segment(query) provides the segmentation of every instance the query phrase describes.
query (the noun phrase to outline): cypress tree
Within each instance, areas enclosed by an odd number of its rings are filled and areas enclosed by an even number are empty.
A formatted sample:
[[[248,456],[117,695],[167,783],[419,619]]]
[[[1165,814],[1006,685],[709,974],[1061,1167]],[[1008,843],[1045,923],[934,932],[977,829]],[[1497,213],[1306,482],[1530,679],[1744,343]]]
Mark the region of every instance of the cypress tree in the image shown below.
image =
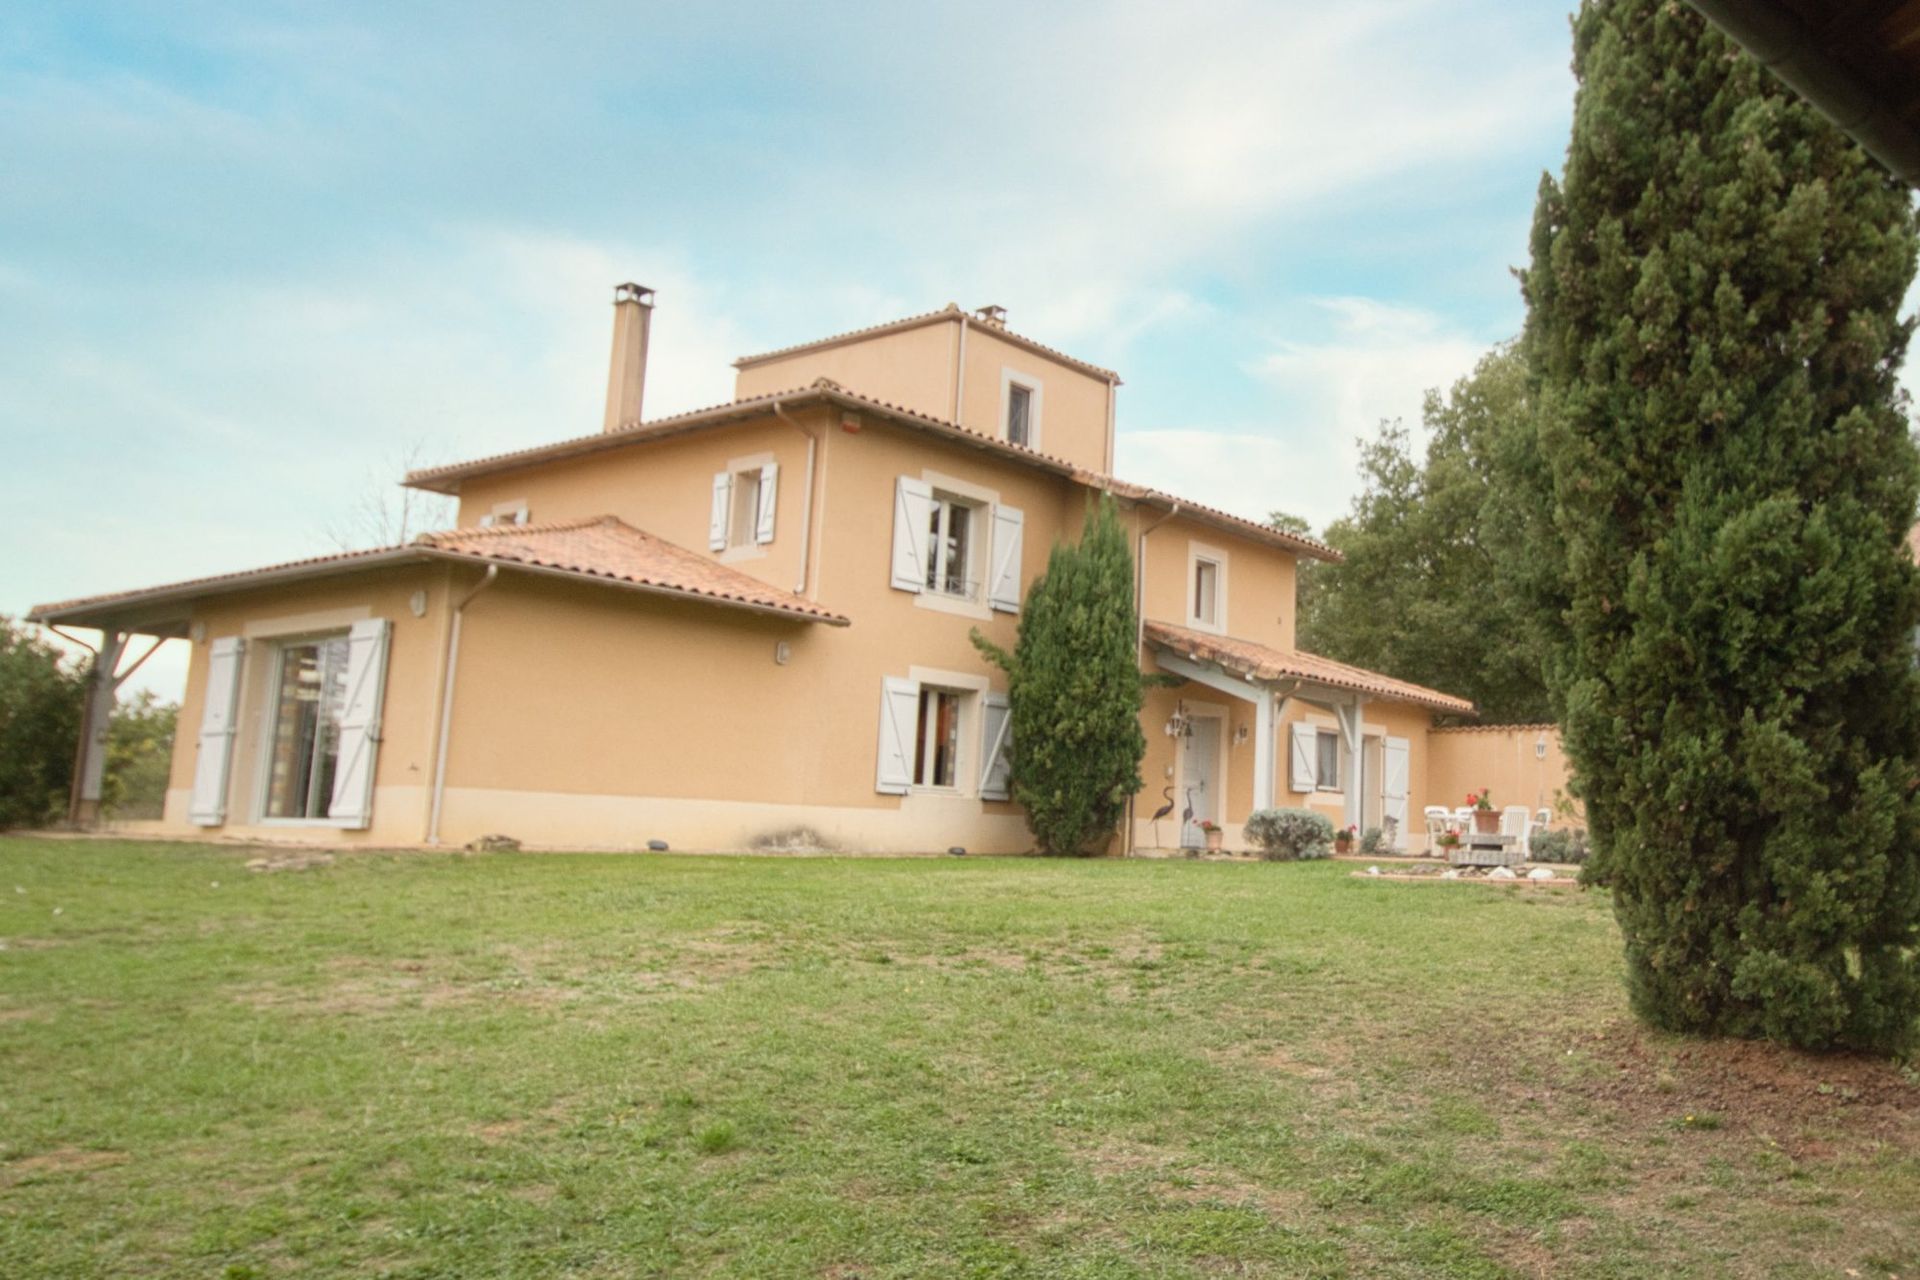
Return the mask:
[[[1113,498],[1105,494],[1089,508],[1078,544],[1055,543],[1045,573],[1031,587],[1024,602],[1014,650],[1009,654],[974,632],[974,644],[1008,673],[1012,739],[1012,790],[1043,853],[1072,855],[1087,852],[1117,828],[1128,797],[1143,785],[1138,771],[1146,746],[1139,722],[1145,678],[1139,670],[1132,558]]]
[[[1669,1029],[1891,1051],[1913,1044],[1920,994],[1920,697],[1910,636],[1920,616],[1920,587],[1904,542],[1920,492],[1920,470],[1896,376],[1911,330],[1896,312],[1916,267],[1916,220],[1908,191],[1677,0],[1586,0],[1574,21],[1575,114],[1563,179],[1542,185],[1524,289],[1529,311],[1524,347],[1536,385],[1536,438],[1514,474],[1538,476],[1550,535],[1536,546],[1547,673],[1596,845],[1595,877],[1610,887],[1625,939],[1632,1004],[1647,1021]]]

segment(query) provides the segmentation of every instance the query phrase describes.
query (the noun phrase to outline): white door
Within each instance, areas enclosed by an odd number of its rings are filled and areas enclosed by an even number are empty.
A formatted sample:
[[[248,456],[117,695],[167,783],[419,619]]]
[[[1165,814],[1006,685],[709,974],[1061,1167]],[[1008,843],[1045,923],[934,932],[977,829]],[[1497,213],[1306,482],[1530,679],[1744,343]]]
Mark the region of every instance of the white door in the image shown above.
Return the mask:
[[[1198,825],[1203,819],[1219,823],[1218,789],[1220,722],[1217,716],[1192,716],[1186,727],[1183,744],[1180,789],[1176,798],[1178,809],[1182,814],[1181,843],[1184,848],[1205,846],[1205,834]]]
[[[1402,738],[1388,737],[1384,739],[1382,777],[1382,802],[1384,819],[1392,823],[1394,847],[1404,850],[1408,845],[1409,742]]]

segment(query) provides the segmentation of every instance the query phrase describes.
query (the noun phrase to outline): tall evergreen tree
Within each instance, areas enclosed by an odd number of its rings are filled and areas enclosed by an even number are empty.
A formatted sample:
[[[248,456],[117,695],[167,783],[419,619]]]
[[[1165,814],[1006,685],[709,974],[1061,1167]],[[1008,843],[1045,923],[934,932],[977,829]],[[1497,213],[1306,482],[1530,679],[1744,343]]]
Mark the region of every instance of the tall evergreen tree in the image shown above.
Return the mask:
[[[1128,798],[1143,785],[1138,769],[1146,747],[1139,720],[1146,678],[1139,668],[1133,561],[1114,500],[1105,494],[1089,508],[1079,543],[1055,543],[1044,575],[1033,584],[1024,600],[1015,649],[1010,654],[974,632],[975,646],[1008,673],[1012,736],[1012,790],[1043,853],[1083,854],[1116,830]]]
[[[1909,193],[1678,0],[1586,0],[1574,22],[1575,114],[1563,179],[1542,183],[1524,292],[1530,307],[1524,345],[1536,386],[1538,436],[1511,461],[1538,484],[1534,584],[1548,673],[1596,844],[1596,877],[1610,886],[1625,938],[1633,1005],[1648,1021],[1671,1029],[1891,1050],[1913,1043],[1920,1006],[1920,693],[1910,636],[1920,616],[1920,584],[1902,538],[1914,517],[1920,470],[1895,379],[1911,330],[1896,312],[1915,270],[1916,221]]]

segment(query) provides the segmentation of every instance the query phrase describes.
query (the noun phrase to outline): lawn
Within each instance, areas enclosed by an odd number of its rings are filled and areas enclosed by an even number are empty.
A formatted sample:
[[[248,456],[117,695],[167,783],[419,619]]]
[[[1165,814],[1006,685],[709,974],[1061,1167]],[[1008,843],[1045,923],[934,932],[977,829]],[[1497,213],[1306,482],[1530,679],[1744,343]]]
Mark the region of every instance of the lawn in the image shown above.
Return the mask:
[[[930,1277],[1905,1275],[1920,1280],[1920,1080],[1895,1064],[1657,1038],[1632,1027],[1620,990],[1617,934],[1601,894],[1353,879],[1350,865],[376,854],[270,875],[243,868],[257,850],[0,838],[0,1277],[191,1275]]]

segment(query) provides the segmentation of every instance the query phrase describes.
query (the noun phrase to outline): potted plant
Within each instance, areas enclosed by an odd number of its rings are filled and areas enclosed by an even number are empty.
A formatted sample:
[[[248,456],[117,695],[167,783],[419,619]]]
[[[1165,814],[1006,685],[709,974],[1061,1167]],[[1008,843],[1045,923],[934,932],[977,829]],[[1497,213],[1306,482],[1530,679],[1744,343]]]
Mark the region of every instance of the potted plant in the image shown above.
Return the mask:
[[[1334,841],[1334,848],[1336,855],[1344,856],[1351,852],[1356,834],[1356,829],[1353,825],[1337,830]]]
[[[1476,833],[1493,834],[1499,831],[1499,816],[1491,801],[1489,789],[1482,787],[1481,791],[1467,794],[1467,804],[1474,809],[1474,828]]]
[[[1451,830],[1447,830],[1440,833],[1436,838],[1435,842],[1438,848],[1448,853],[1459,848],[1461,843],[1461,838],[1458,832]]]
[[[1205,837],[1206,849],[1210,852],[1217,852],[1222,849],[1223,839],[1223,833],[1222,828],[1211,820],[1203,819],[1198,824]]]

